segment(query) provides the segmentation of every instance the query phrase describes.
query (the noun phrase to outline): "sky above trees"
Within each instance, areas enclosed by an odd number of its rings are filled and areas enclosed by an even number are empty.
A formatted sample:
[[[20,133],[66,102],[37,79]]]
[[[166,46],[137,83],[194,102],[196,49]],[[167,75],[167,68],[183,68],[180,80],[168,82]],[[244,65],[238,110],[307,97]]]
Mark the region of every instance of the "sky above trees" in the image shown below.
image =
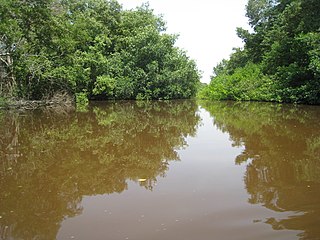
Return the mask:
[[[209,82],[213,67],[217,65],[223,58],[228,58],[232,51],[232,47],[240,47],[243,45],[241,40],[236,36],[236,27],[241,27],[249,29],[245,15],[245,6],[248,0],[200,0],[196,1],[168,0],[149,0],[150,7],[154,10],[156,14],[163,14],[165,22],[167,21],[168,33],[179,33],[179,38],[176,44],[177,46],[186,50],[189,56],[196,61],[199,69],[203,72],[202,77],[202,82]],[[148,1],[147,0],[118,0],[126,8],[134,8]]]

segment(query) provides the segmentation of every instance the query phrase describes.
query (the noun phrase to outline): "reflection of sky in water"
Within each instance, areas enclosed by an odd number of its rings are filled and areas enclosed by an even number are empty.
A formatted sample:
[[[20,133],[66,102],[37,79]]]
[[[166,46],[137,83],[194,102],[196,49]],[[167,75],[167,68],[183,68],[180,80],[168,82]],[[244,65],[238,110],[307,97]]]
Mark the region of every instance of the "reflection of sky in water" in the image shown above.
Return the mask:
[[[178,151],[181,161],[171,162],[165,178],[157,177],[157,182],[152,192],[140,187],[138,182],[129,182],[127,190],[120,194],[92,196],[84,197],[81,204],[84,209],[82,214],[73,218],[64,221],[58,235],[58,239],[66,239],[70,238],[83,239],[200,239],[294,239],[299,232],[295,231],[271,231],[271,226],[263,222],[270,218],[282,219],[295,214],[290,212],[278,213],[257,205],[248,204],[248,194],[245,188],[243,179],[246,169],[246,164],[235,165],[235,158],[242,152],[243,148],[233,147],[228,133],[223,133],[215,127],[209,113],[200,108],[202,123],[197,132],[196,137],[187,137],[188,147]]]
[[[50,112],[5,113],[0,121],[0,164],[0,234],[6,239],[77,239],[223,239],[317,239],[320,235],[319,223],[320,201],[319,159],[320,145],[319,107],[255,103],[237,103],[229,102],[201,103],[202,108],[196,113],[198,106],[194,101],[172,101],[166,102],[113,102],[92,104],[88,112],[63,114]]]

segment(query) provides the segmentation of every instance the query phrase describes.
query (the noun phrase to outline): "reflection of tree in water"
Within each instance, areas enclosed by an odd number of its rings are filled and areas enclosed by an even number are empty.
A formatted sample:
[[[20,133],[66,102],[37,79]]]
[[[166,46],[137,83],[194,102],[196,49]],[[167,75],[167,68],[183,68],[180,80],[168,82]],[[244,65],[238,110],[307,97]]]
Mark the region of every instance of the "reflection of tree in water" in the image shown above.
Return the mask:
[[[140,177],[148,180],[139,184],[148,189],[152,189],[157,176],[164,176],[168,168],[169,160],[179,160],[176,150],[186,145],[185,136],[194,135],[200,119],[196,112],[197,106],[193,101],[175,101],[173,102],[156,102],[148,103],[122,102],[95,104],[88,113],[74,113],[62,115],[58,115],[51,112],[9,113],[2,118],[0,133],[0,156],[1,160],[0,173],[1,180],[0,185],[0,239],[7,239],[11,237],[20,239],[54,239],[63,219],[81,213],[80,203],[83,195],[108,194],[125,191],[128,180],[138,181]]]
[[[302,239],[320,239],[320,233],[320,158],[320,108],[313,106],[298,106],[256,103],[234,103],[230,102],[214,103],[203,102],[202,106],[211,113],[214,119],[214,124],[223,131],[228,132],[235,146],[244,146],[244,151],[235,160],[237,164],[247,162],[247,170],[244,178],[247,190],[250,195],[249,203],[260,204],[275,211],[292,211],[295,216],[284,219],[277,219],[271,218],[265,221],[275,229],[282,229],[303,230]]]

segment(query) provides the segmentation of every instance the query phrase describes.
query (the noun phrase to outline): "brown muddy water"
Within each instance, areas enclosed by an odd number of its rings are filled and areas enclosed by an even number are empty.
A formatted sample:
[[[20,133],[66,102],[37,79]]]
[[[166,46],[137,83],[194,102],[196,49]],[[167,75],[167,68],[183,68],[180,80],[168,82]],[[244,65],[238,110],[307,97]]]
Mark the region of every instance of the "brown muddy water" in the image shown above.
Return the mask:
[[[167,102],[103,102],[91,104],[88,109],[80,112],[55,112],[51,110],[0,112],[0,239],[99,239],[117,240],[126,239],[141,240],[150,239],[155,240],[270,239],[320,239],[320,106],[299,106],[262,103],[171,101]]]

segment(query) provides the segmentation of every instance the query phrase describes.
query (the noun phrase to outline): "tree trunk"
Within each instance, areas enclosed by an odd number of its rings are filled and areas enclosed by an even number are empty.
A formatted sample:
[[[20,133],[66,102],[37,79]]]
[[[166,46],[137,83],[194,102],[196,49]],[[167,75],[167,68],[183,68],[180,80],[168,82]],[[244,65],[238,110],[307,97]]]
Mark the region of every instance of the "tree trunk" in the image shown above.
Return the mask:
[[[14,91],[16,87],[16,83],[13,70],[13,59],[10,53],[3,53],[5,54],[0,54],[0,95],[2,96],[11,97],[14,95]]]

